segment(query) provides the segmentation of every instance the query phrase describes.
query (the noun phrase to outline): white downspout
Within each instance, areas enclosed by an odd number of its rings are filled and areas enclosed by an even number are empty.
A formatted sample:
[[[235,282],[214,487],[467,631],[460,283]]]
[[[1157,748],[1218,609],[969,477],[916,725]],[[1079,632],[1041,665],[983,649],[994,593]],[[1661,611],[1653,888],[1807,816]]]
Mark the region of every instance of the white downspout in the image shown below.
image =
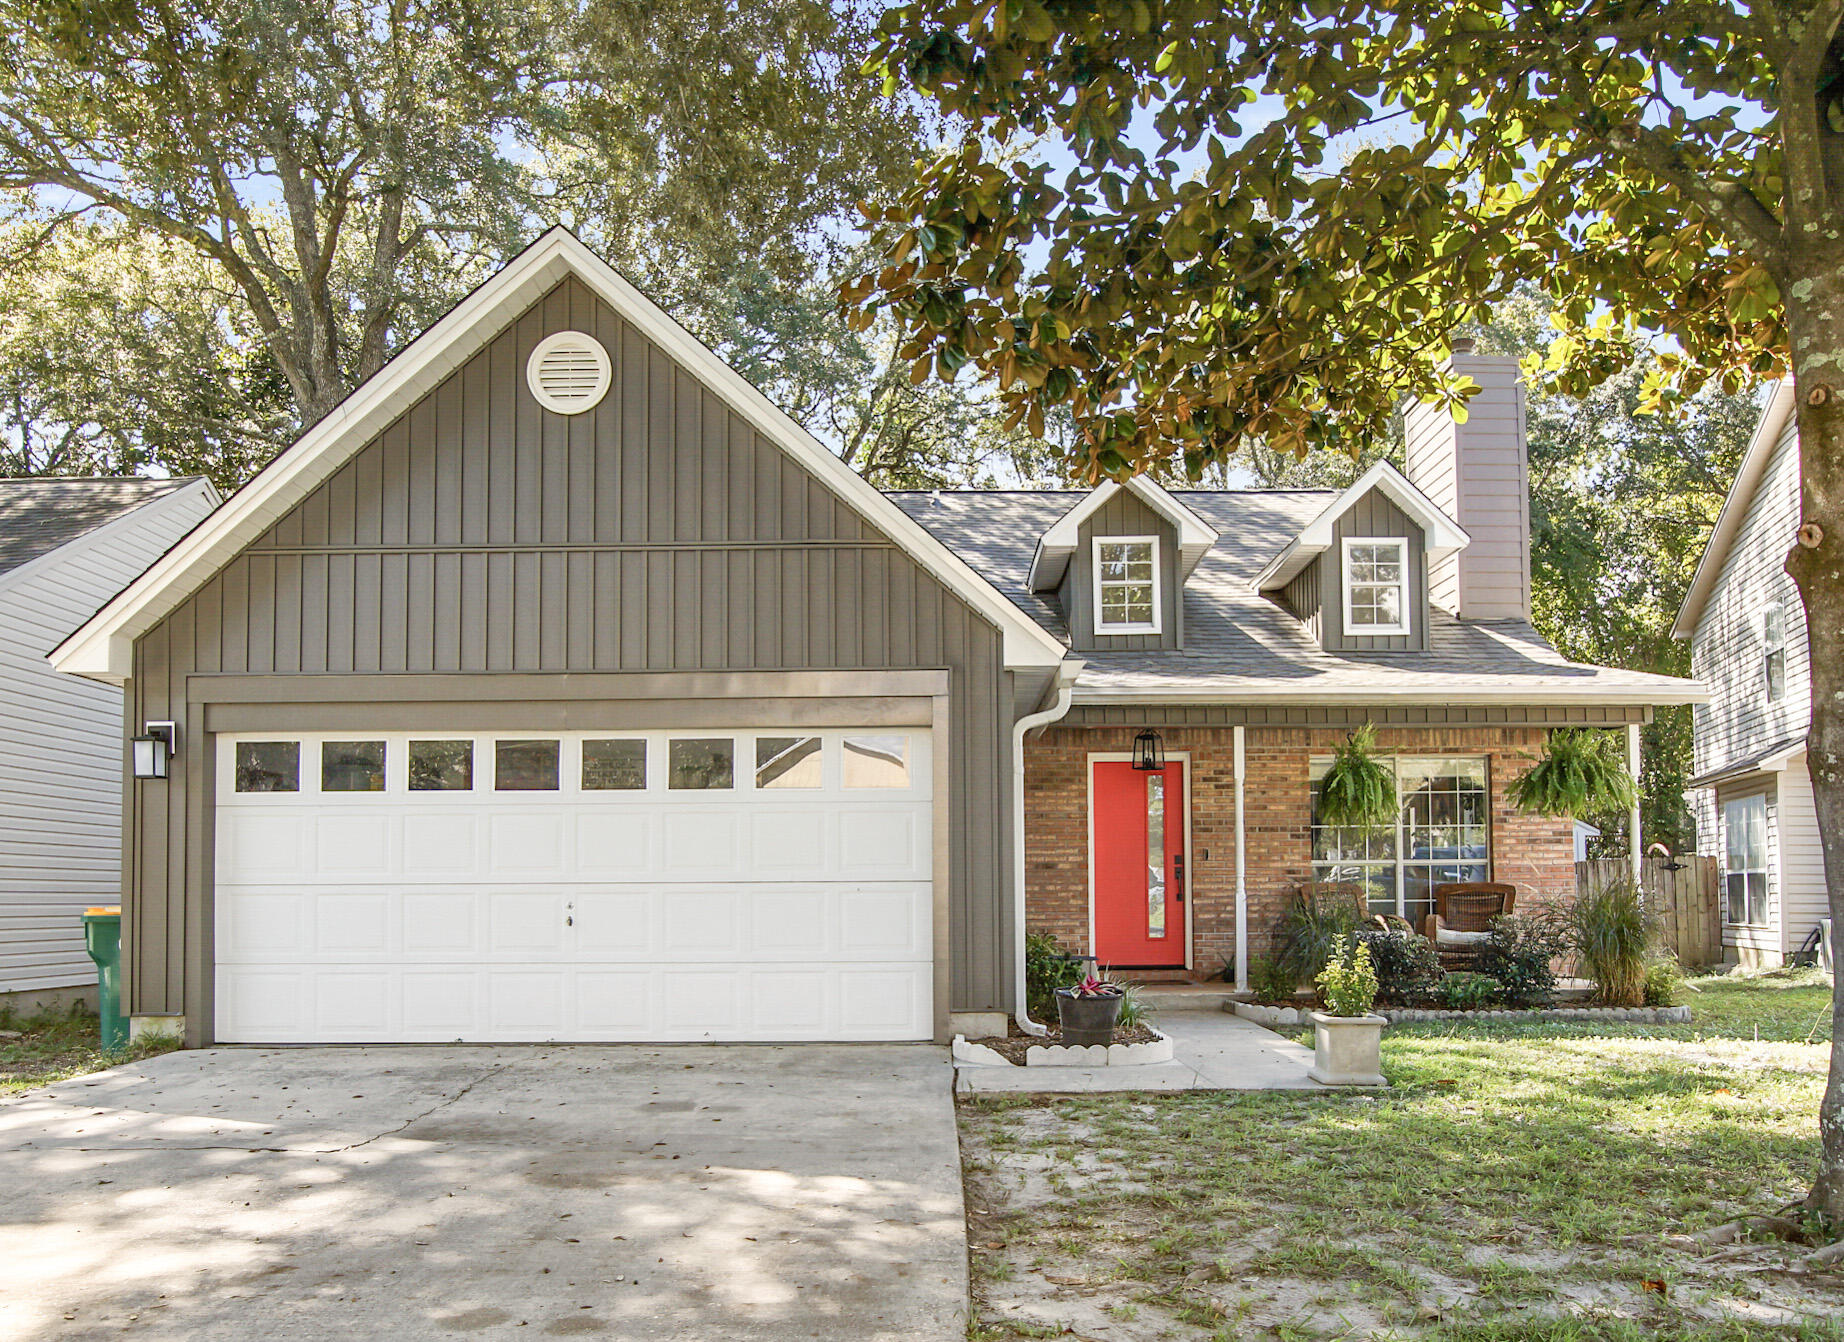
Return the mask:
[[[1013,729],[1013,838],[1015,1019],[1022,1030],[1029,1034],[1042,1036],[1047,1032],[1045,1026],[1031,1020],[1028,1013],[1025,969],[1026,949],[1025,763],[1024,746],[1026,733],[1064,718],[1069,709],[1076,680],[1085,663],[1072,658],[1061,663],[1057,669],[1053,688],[1056,696],[1051,708],[1017,719]]]
[[[1238,724],[1233,727],[1235,834],[1235,969],[1237,990],[1246,991],[1248,987],[1248,957],[1245,822],[1244,797],[1245,755],[1245,726]]]

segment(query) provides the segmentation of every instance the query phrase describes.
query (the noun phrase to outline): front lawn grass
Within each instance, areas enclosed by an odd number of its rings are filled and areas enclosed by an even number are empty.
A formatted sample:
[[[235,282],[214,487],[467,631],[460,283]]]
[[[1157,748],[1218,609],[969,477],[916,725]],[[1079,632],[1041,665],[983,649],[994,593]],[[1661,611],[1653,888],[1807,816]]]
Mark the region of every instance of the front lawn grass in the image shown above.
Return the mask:
[[[122,1049],[108,1050],[101,1048],[98,1021],[94,1015],[57,1012],[22,1018],[5,1009],[0,1014],[0,1057],[0,1097],[168,1051],[179,1046],[177,1039],[145,1038]]]
[[[994,1097],[962,1105],[974,1256],[977,1338],[1029,1337],[1050,1326],[1097,1338],[1380,1337],[1546,1339],[1844,1337],[1844,1272],[1792,1273],[1786,1245],[1744,1246],[1707,1257],[1667,1238],[1789,1202],[1803,1193],[1817,1154],[1816,1116],[1828,1044],[1803,1042],[1829,991],[1810,972],[1696,981],[1692,1025],[1423,1023],[1389,1029],[1383,1046],[1390,1091],[1372,1094],[1243,1093],[1097,1096],[1050,1101]]]

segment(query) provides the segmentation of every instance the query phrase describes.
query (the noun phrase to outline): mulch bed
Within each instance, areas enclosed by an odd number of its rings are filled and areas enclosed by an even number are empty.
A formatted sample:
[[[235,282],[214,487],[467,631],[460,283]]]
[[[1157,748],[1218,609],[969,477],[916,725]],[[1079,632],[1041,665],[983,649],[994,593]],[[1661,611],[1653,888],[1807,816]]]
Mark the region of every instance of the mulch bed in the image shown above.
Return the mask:
[[[993,1049],[1015,1065],[1026,1066],[1026,1052],[1030,1047],[1060,1045],[1062,1041],[1060,1027],[1053,1023],[1049,1024],[1047,1033],[1042,1036],[1028,1035],[1012,1021],[1008,1037],[988,1037],[969,1041]],[[1128,1028],[1117,1028],[1112,1035],[1112,1044],[1136,1044],[1152,1042],[1158,1037],[1153,1030],[1143,1024]]]

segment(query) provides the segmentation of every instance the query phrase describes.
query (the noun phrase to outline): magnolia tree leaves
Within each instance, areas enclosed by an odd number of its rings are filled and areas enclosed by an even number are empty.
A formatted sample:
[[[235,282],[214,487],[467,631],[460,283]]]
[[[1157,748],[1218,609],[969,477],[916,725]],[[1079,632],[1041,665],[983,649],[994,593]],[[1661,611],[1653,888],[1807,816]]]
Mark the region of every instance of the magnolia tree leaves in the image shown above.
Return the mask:
[[[911,190],[873,216],[884,257],[843,292],[858,316],[895,312],[918,370],[945,378],[970,365],[994,382],[1015,418],[1034,427],[1052,405],[1070,405],[1083,434],[1076,466],[1094,476],[1162,466],[1194,477],[1251,438],[1283,453],[1358,446],[1381,436],[1404,395],[1463,408],[1472,387],[1438,368],[1451,333],[1527,282],[1554,300],[1558,330],[1531,370],[1553,387],[1579,394],[1625,363],[1641,326],[1669,337],[1643,396],[1657,410],[1714,379],[1731,389],[1783,368],[1782,274],[1760,258],[1777,239],[1781,152],[1772,125],[1774,82],[1800,40],[1775,12],[1673,3],[1618,17],[1601,4],[1503,8],[1486,0],[1220,5],[1208,0],[1097,0],[1078,9],[1019,0],[926,0],[890,11],[872,65],[890,88],[922,91],[957,120],[962,135],[923,165]],[[1053,138],[1074,167],[1063,173],[1011,153],[1018,136]],[[1702,41],[1660,41],[1693,17]]]

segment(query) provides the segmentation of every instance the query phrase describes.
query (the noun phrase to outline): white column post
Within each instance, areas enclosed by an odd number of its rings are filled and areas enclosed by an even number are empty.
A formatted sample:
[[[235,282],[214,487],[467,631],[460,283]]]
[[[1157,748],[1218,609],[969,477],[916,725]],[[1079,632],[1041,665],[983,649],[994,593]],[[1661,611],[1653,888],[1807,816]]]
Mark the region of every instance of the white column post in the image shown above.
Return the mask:
[[[1634,799],[1628,820],[1631,855],[1632,876],[1636,885],[1641,882],[1644,860],[1641,807],[1639,793],[1641,762],[1641,729],[1639,724],[1633,723],[1627,726],[1627,764],[1634,786]]]
[[[1245,726],[1236,724],[1233,729],[1235,822],[1235,922],[1236,928],[1235,967],[1237,989],[1246,991],[1249,985],[1248,970],[1247,907],[1244,796],[1245,752]]]

